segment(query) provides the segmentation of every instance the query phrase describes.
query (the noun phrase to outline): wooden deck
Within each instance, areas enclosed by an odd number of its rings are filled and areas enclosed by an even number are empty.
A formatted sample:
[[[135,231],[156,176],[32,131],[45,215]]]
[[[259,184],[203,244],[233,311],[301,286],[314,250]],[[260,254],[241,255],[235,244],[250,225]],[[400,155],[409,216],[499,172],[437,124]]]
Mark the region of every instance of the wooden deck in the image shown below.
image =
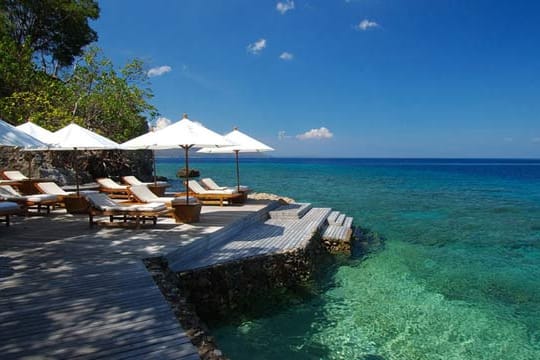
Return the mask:
[[[107,228],[97,227],[90,229],[84,216],[55,215],[48,217],[13,218],[12,227],[0,226],[0,352],[2,359],[41,358],[120,359],[136,358],[153,359],[198,359],[197,350],[191,344],[141,261],[144,258],[164,255],[184,246],[193,247],[199,240],[220,229],[223,233],[230,224],[239,222],[267,206],[267,202],[252,202],[240,207],[203,207],[201,222],[193,225],[177,225],[168,219],[159,221],[157,226],[143,229]]]
[[[212,246],[206,249],[182,247],[166,256],[172,271],[179,272],[193,270],[212,266],[241,259],[278,253],[298,248],[305,247],[314,234],[322,228],[331,210],[330,208],[310,208],[306,213],[303,206],[297,208],[306,214],[299,218],[290,214],[291,206],[285,206],[286,216],[278,215],[274,218],[265,221],[254,222],[229,234],[223,241],[215,240],[211,242]],[[272,210],[274,217],[277,212]]]

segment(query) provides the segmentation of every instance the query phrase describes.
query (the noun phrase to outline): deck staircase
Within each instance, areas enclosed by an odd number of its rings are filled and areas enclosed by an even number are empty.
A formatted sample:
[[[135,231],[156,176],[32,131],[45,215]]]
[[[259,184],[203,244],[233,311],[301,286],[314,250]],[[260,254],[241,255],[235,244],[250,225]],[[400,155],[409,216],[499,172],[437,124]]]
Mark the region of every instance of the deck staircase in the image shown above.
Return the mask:
[[[350,241],[351,237],[353,233],[353,218],[341,213],[337,211],[332,211],[326,220],[328,224],[322,235],[323,240],[328,241],[339,241],[346,242]]]
[[[331,250],[337,250],[350,249],[350,243],[353,219],[329,208],[315,208],[309,203],[292,203],[294,204],[279,205],[245,218],[240,222],[227,227],[189,245],[180,247],[166,256],[169,268],[175,272],[182,272],[196,270],[243,259],[259,256],[269,255],[305,247],[316,234],[320,234],[326,246]]]

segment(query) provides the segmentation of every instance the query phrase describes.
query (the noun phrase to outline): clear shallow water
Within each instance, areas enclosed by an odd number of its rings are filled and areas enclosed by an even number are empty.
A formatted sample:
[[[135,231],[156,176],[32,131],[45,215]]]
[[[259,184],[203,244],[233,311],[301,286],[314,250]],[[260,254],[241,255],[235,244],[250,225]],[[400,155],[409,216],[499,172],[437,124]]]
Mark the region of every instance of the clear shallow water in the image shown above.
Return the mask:
[[[320,285],[322,291],[302,302],[268,312],[261,317],[219,327],[212,330],[220,346],[231,359],[377,359],[375,355],[390,359],[540,359],[540,161],[476,160],[244,159],[241,164],[242,182],[260,191],[277,193],[317,205],[332,207],[355,217],[355,224],[375,230],[387,239],[385,249],[364,261],[342,258]],[[193,164],[205,176],[214,177],[218,182],[233,185],[235,177],[233,160],[195,160]],[[159,162],[158,173],[173,178],[178,163]]]

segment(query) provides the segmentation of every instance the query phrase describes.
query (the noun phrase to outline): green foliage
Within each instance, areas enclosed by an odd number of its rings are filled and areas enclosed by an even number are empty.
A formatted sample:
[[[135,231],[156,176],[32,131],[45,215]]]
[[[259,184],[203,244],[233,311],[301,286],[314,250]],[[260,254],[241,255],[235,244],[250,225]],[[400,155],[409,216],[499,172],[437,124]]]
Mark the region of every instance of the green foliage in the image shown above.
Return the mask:
[[[0,118],[15,124],[23,123],[29,119],[50,130],[57,130],[73,121],[116,141],[122,142],[147,131],[147,117],[151,119],[158,115],[156,109],[148,102],[153,96],[143,62],[135,58],[118,71],[97,47],[83,48],[97,39],[97,34],[89,27],[88,20],[99,17],[99,8],[95,0],[0,0]],[[67,66],[75,62],[73,68]]]
[[[98,48],[90,47],[76,64],[73,70],[63,72],[61,78],[55,78],[35,69],[28,63],[28,74],[22,78],[7,70],[19,66],[8,62],[4,68],[0,59],[0,76],[6,72],[6,77],[13,76],[18,89],[8,96],[0,97],[0,117],[14,124],[20,124],[29,119],[39,125],[51,130],[57,130],[72,121],[121,143],[147,131],[147,117],[151,119],[157,116],[157,110],[148,102],[153,96],[143,64],[140,60],[134,60],[126,65],[122,70],[116,71],[111,61],[103,56]]]
[[[16,91],[23,91],[31,89],[36,78],[37,73],[32,62],[32,51],[26,44],[19,48],[12,39],[5,35],[0,35],[0,67],[0,98],[11,94]]]
[[[65,85],[62,81],[46,76],[35,82],[34,90],[14,92],[10,97],[0,98],[0,116],[16,124],[20,124],[30,120],[39,125],[52,131],[57,130],[73,121],[80,122],[80,120],[73,117],[67,105],[73,102],[74,97],[71,91]]]
[[[67,86],[76,98],[73,109],[73,114],[82,119],[82,125],[104,134],[113,134],[112,139],[122,142],[147,131],[146,119],[141,115],[145,114],[152,118],[157,116],[157,110],[146,101],[154,96],[149,88],[148,78],[144,69],[143,64],[140,60],[134,60],[126,65],[120,72],[115,71],[111,61],[103,56],[97,48],[90,47],[66,82]]]
[[[28,46],[38,58],[43,70],[55,73],[58,66],[62,67],[72,64],[75,58],[81,55],[85,46],[97,40],[97,34],[88,24],[89,19],[96,20],[99,16],[99,7],[96,1],[92,0],[0,0],[0,17],[2,32],[7,33],[18,46]]]

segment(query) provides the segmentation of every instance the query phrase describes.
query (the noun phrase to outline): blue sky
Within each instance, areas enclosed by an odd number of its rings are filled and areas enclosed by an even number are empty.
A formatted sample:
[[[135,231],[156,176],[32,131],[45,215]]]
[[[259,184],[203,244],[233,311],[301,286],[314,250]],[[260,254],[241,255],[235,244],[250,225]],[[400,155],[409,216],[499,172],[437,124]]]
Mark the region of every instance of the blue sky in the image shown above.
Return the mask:
[[[234,126],[275,148],[274,156],[381,157],[540,157],[540,1],[448,0],[324,0],[239,1],[202,0],[168,1],[115,0],[100,1],[101,17],[93,25],[99,36],[98,46],[119,66],[135,56],[148,63],[155,98],[151,101],[165,118],[176,122],[185,111],[193,119],[220,133],[228,132]]]

